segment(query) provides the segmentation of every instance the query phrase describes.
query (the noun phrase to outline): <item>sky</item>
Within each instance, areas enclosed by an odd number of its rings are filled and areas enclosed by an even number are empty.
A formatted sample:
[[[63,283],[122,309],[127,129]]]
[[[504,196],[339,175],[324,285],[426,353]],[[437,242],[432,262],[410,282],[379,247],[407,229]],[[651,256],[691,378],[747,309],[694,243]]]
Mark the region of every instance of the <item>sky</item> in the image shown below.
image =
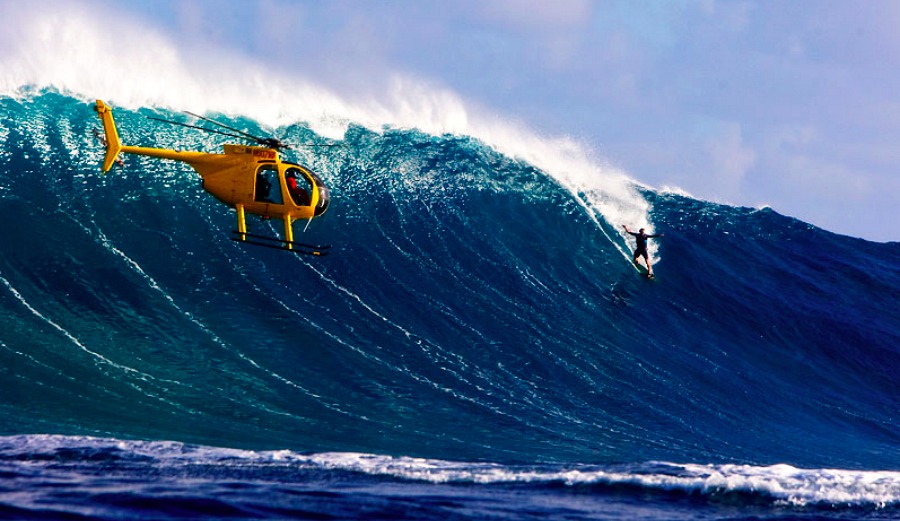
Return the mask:
[[[383,98],[400,77],[457,98],[472,110],[521,125],[542,136],[561,137],[578,143],[595,158],[646,186],[722,203],[772,209],[834,232],[877,241],[900,241],[900,30],[900,1],[788,1],[392,0],[86,0],[72,4],[114,36],[119,19],[135,20],[193,60],[253,62],[294,75],[340,96]],[[61,2],[0,0],[0,7],[51,12]],[[0,46],[7,46],[28,28],[0,29]],[[149,42],[145,49],[152,55],[156,48]]]

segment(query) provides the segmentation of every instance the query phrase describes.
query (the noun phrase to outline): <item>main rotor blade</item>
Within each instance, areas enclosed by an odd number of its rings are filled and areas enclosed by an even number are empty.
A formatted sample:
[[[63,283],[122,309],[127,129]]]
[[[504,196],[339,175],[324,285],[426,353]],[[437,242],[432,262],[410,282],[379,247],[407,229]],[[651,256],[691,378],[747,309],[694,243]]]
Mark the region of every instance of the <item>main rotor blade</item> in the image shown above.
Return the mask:
[[[275,149],[293,149],[291,144],[285,143],[277,138],[261,138],[211,119],[189,111],[182,111],[189,115],[208,122],[236,133],[232,134],[213,129],[164,119],[150,116],[146,116],[151,119],[171,124],[197,129],[203,131],[240,139],[250,139],[260,145]],[[342,143],[326,144],[304,143],[298,146],[313,147],[321,147],[344,146]]]
[[[281,140],[273,137],[263,138],[254,135],[229,126],[214,120],[188,111],[184,111],[185,113],[223,128],[230,130],[255,141],[259,145],[275,149],[291,149],[290,145],[281,141]]]
[[[214,120],[194,113],[189,111],[183,111],[187,114],[200,119],[206,121],[223,128],[236,132],[241,135],[254,140],[258,142],[258,143],[263,141],[263,139],[246,132],[240,130],[229,126]]]
[[[234,134],[231,134],[216,130],[189,124],[173,121],[155,117],[147,116],[149,120],[150,119],[171,124],[185,127],[189,128],[198,129],[207,132],[214,133],[240,139],[247,139],[243,136],[238,135]]]

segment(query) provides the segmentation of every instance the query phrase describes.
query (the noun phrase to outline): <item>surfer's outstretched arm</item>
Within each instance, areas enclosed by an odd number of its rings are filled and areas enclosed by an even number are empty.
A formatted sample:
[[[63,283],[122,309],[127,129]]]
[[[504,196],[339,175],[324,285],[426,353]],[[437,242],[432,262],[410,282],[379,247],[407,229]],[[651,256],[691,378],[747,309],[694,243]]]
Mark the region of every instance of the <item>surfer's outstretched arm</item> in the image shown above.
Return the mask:
[[[636,236],[639,234],[632,231],[628,229],[627,225],[625,225],[623,224],[622,226],[628,235]]]

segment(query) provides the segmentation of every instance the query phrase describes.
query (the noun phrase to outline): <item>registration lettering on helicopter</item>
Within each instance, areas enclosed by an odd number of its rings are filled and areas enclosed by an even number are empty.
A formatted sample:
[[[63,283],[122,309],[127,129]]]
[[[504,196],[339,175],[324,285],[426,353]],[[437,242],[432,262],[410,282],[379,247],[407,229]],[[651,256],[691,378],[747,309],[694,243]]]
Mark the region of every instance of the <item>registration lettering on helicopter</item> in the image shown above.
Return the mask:
[[[277,152],[274,150],[266,148],[251,147],[242,145],[229,145],[224,146],[225,150],[227,154],[247,154],[260,159],[273,160],[277,160]]]
[[[269,149],[252,148],[252,156],[265,159],[276,159],[276,151]]]

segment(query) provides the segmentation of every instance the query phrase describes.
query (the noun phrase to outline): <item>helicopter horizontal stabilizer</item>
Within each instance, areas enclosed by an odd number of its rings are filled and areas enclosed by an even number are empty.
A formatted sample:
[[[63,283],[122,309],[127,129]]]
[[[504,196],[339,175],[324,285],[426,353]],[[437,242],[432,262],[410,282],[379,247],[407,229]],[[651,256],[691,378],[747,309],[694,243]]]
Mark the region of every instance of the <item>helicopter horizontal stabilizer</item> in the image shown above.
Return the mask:
[[[106,147],[106,153],[102,167],[103,172],[108,172],[116,160],[122,148],[110,107],[106,105],[103,101],[97,99],[95,108],[101,120],[104,130],[104,134],[103,141]]]

